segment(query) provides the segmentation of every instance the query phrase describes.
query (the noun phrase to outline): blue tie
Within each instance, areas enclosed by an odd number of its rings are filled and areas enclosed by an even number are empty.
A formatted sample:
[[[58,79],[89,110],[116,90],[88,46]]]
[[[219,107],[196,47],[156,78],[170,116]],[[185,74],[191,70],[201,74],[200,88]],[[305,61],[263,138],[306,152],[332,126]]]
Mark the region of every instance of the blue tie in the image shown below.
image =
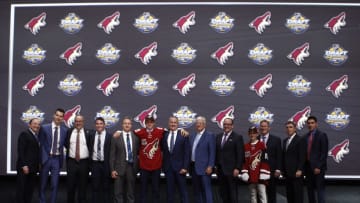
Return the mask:
[[[172,153],[174,148],[174,139],[175,135],[173,131],[172,131],[170,139],[170,153]]]
[[[129,133],[126,134],[127,149],[128,157],[128,161],[129,163],[133,163],[133,156],[131,146],[129,135]]]

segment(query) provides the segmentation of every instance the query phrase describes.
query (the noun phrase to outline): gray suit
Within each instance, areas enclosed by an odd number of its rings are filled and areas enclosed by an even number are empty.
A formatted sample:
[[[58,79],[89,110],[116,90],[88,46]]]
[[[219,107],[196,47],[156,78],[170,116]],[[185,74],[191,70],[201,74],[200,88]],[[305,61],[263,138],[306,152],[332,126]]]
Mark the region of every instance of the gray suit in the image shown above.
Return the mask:
[[[110,170],[117,172],[119,177],[115,179],[114,184],[114,198],[116,203],[120,203],[124,202],[124,197],[126,197],[126,202],[131,203],[135,202],[135,182],[136,174],[138,171],[138,160],[139,140],[137,136],[132,132],[130,134],[132,142],[131,146],[133,157],[133,163],[129,163],[126,159],[126,142],[124,142],[123,133],[121,133],[120,137],[116,138],[112,137],[110,152]],[[128,193],[124,194],[125,190]]]

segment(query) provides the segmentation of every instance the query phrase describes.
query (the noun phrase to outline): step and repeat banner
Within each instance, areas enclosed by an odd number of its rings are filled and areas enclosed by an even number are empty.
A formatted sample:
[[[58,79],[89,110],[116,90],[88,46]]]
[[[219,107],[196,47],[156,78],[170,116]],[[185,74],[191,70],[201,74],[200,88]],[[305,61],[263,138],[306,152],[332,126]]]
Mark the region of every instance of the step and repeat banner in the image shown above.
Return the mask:
[[[327,178],[360,178],[360,165],[356,158],[360,151],[360,107],[359,103],[360,93],[360,50],[358,40],[360,33],[360,4],[342,4],[218,3],[81,3],[75,4],[13,4],[11,18],[9,75],[7,173],[15,172],[17,137],[31,118],[38,117],[45,123],[50,122],[55,109],[59,107],[66,109],[64,125],[72,128],[75,115],[80,114],[85,116],[87,128],[93,128],[95,117],[104,117],[108,131],[112,132],[120,128],[122,118],[127,115],[133,118],[134,128],[143,127],[146,115],[157,117],[157,125],[166,127],[168,117],[172,115],[178,117],[181,126],[192,133],[196,116],[206,116],[207,128],[216,133],[221,132],[222,122],[225,118],[235,118],[235,131],[241,133],[247,141],[247,129],[265,119],[271,123],[271,132],[284,140],[286,136],[284,123],[289,120],[296,122],[299,134],[307,133],[306,120],[309,115],[318,117],[320,129],[326,132],[329,138],[328,166]]]

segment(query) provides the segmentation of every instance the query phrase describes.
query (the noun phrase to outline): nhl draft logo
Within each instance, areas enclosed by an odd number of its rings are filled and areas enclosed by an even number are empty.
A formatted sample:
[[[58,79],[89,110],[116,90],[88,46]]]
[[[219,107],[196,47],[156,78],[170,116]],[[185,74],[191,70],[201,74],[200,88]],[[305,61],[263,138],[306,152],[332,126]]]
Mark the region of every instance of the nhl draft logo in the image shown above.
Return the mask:
[[[332,157],[335,162],[339,164],[341,162],[345,155],[349,154],[350,151],[349,146],[349,139],[346,139],[340,143],[336,144],[333,148],[329,150],[328,155],[328,156]]]
[[[192,73],[186,77],[179,80],[173,87],[174,90],[178,91],[181,96],[185,96],[189,93],[190,89],[194,88],[196,85],[195,81],[196,77],[195,73]]]
[[[249,27],[254,29],[258,34],[262,34],[264,31],[266,27],[271,25],[271,13],[272,12],[268,11],[263,14],[264,15],[258,16],[249,24]]]
[[[146,117],[150,117],[149,116],[154,118],[155,120],[157,117],[157,105],[153,105],[147,109],[144,110],[140,113],[134,118],[134,121],[139,123],[141,126],[145,128],[146,127],[145,122]]]
[[[272,78],[272,74],[268,74],[264,77],[259,79],[250,86],[249,89],[256,92],[256,93],[259,97],[263,97],[267,91],[268,89],[272,88],[272,82],[271,84]]]
[[[82,55],[81,48],[82,50],[82,43],[80,42],[74,45],[75,46],[70,47],[63,52],[60,56],[60,58],[65,60],[68,65],[73,65],[73,64],[76,60],[76,59]]]
[[[34,17],[24,25],[24,28],[28,30],[34,35],[38,34],[39,30],[40,32],[41,27],[44,27],[46,24],[46,13],[44,12],[39,15],[35,17]]]
[[[303,97],[307,95],[311,90],[311,82],[309,81],[301,75],[297,75],[290,81],[288,81],[288,85],[287,85],[286,89],[290,91],[294,96],[299,97]]]
[[[335,35],[339,32],[341,28],[345,26],[346,24],[345,17],[346,19],[346,13],[344,12],[342,12],[336,16],[332,17],[329,21],[324,24],[324,28],[325,28],[329,29],[331,33]]]
[[[344,90],[348,88],[348,83],[347,85],[348,79],[348,75],[344,75],[339,78],[331,82],[326,88],[327,91],[330,91],[335,98],[339,98],[341,94]]]
[[[213,122],[217,124],[219,128],[223,129],[223,123],[225,119],[229,119],[228,118],[233,120],[235,118],[234,115],[234,106],[232,105],[225,109],[218,112],[211,120]]]
[[[133,87],[137,92],[139,94],[143,96],[149,96],[155,93],[158,88],[158,81],[157,81],[148,74],[143,74],[139,79],[134,81],[134,83]]]
[[[211,54],[211,58],[216,59],[219,64],[221,65],[225,65],[226,62],[229,58],[230,57],[234,55],[233,50],[234,47],[233,42],[229,42],[229,43],[222,47],[218,48],[215,52]]]
[[[96,117],[94,118],[100,117],[104,118],[105,122],[105,126],[106,128],[110,128],[116,125],[117,122],[118,124],[119,119],[120,113],[119,113],[110,106],[104,106],[100,111],[96,113]]]
[[[120,17],[120,13],[118,10],[111,15],[106,17],[100,22],[97,25],[98,28],[103,29],[106,34],[111,34],[111,33],[115,27],[116,25],[117,27],[120,23],[119,19]]]
[[[306,125],[308,117],[310,116],[311,112],[311,108],[312,107],[308,106],[303,109],[299,111],[298,111],[288,120],[295,123],[298,130],[301,130]]]
[[[258,43],[253,49],[249,50],[249,52],[248,56],[255,64],[262,65],[266,64],[271,60],[273,56],[272,54],[273,50],[272,50],[267,47],[262,43]]]
[[[62,19],[59,26],[67,33],[70,34],[75,34],[79,32],[83,27],[83,23],[84,19],[82,19],[77,15],[74,13],[70,13],[63,19]]]
[[[106,43],[104,46],[97,50],[96,56],[97,60],[98,58],[102,63],[107,65],[116,63],[119,60],[120,56],[120,50],[118,49],[110,43]]]
[[[348,51],[346,50],[338,44],[332,44],[332,45],[327,51],[326,49],[323,57],[330,63],[330,64],[338,66],[342,65],[348,58]]]
[[[228,96],[234,91],[235,87],[235,81],[234,81],[230,78],[224,74],[220,74],[219,76],[212,81],[209,88],[217,95],[220,96]]]
[[[143,48],[138,52],[136,53],[134,57],[138,59],[145,65],[149,64],[151,61],[153,56],[154,58],[158,53],[157,54],[157,49],[158,45],[157,42],[152,42],[152,43],[148,45]]]
[[[269,122],[271,125],[274,120],[273,118],[274,116],[274,114],[273,114],[264,107],[258,107],[254,112],[250,113],[250,117],[249,117],[248,121],[257,127],[259,126],[261,121],[264,120],[270,121]]]
[[[44,73],[42,73],[40,74],[34,78],[30,79],[22,88],[23,90],[28,91],[28,92],[31,96],[35,96],[38,93],[39,89],[44,87]]]
[[[181,106],[177,111],[173,113],[173,116],[177,117],[179,122],[179,127],[182,128],[188,128],[192,126],[195,123],[196,119],[197,113],[196,113],[191,109],[187,106]]]
[[[188,64],[192,62],[196,57],[196,52],[197,50],[192,48],[191,46],[186,43],[181,43],[175,50],[174,48],[171,56],[179,63],[182,64]]]
[[[41,63],[45,60],[46,56],[46,50],[45,50],[37,44],[32,44],[30,47],[25,50],[24,51],[22,57],[27,63],[33,65],[37,65]]]
[[[333,109],[333,111],[328,114],[327,115],[325,121],[327,123],[335,130],[341,130],[348,126],[348,125],[350,121],[350,115],[343,111],[341,108],[337,107]]]
[[[149,12],[145,12],[137,18],[135,20],[134,24],[133,24],[140,32],[145,33],[150,33],[154,31],[158,27],[158,23],[159,19],[154,16],[150,13]]]
[[[81,81],[72,74],[68,74],[62,81],[59,81],[58,89],[62,91],[66,96],[74,96],[80,92],[82,88],[82,82],[84,81]]]
[[[195,24],[195,11],[192,11],[190,12],[184,16],[182,16],[177,20],[173,23],[173,27],[178,29],[181,33],[186,34],[190,28],[190,26],[196,25]]]
[[[293,61],[296,65],[300,66],[303,62],[305,58],[310,56],[309,50],[310,46],[308,42],[305,43],[299,47],[295,48],[287,57],[289,59]]]
[[[298,13],[294,13],[291,17],[286,20],[285,26],[289,29],[294,33],[297,34],[301,34],[307,31],[310,25],[310,23],[309,25],[310,19],[308,19],[300,13],[296,12]]]
[[[22,112],[22,114],[20,118],[25,124],[28,124],[31,119],[36,118],[40,119],[40,121],[41,123],[44,119],[44,115],[46,114],[35,106],[30,106],[26,111]]]
[[[76,105],[76,106],[66,111],[65,110],[64,119],[64,124],[69,128],[73,127],[73,125],[75,121],[75,117],[78,115],[80,115],[81,107],[81,105]]]
[[[216,16],[211,19],[209,24],[216,32],[221,33],[226,33],[230,31],[234,26],[234,19],[230,16],[228,15],[224,12],[219,12]]]
[[[113,90],[119,86],[118,79],[119,81],[119,73],[116,73],[111,76],[105,79],[99,84],[95,87],[99,90],[103,92],[102,93],[106,96],[110,96],[112,94]]]

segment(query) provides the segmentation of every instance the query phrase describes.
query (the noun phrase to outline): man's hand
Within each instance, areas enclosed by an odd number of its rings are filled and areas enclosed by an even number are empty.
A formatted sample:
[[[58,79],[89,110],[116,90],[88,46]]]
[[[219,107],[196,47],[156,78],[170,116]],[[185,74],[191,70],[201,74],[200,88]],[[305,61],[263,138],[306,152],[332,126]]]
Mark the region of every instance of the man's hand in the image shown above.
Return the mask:
[[[184,175],[186,175],[187,171],[186,169],[181,169],[179,173],[179,174]]]
[[[212,171],[212,167],[210,166],[209,165],[206,169],[205,173],[208,175],[211,175]]]
[[[29,170],[28,166],[23,166],[22,169],[24,174],[29,174]]]
[[[118,174],[117,171],[112,171],[111,173],[111,177],[114,179],[118,178]]]
[[[314,171],[315,176],[316,175],[320,174],[321,170],[319,168],[315,168]]]
[[[114,138],[119,138],[121,134],[121,132],[120,131],[116,131],[113,135]]]
[[[236,177],[237,178],[239,174],[240,171],[238,169],[234,169],[233,172],[233,177]]]
[[[181,134],[183,137],[188,137],[189,136],[189,132],[182,128],[181,130],[180,128]]]
[[[275,170],[274,175],[274,177],[278,178],[278,176],[279,178],[281,174],[280,170]]]
[[[297,178],[301,177],[302,173],[302,171],[301,170],[297,170],[295,175]]]

